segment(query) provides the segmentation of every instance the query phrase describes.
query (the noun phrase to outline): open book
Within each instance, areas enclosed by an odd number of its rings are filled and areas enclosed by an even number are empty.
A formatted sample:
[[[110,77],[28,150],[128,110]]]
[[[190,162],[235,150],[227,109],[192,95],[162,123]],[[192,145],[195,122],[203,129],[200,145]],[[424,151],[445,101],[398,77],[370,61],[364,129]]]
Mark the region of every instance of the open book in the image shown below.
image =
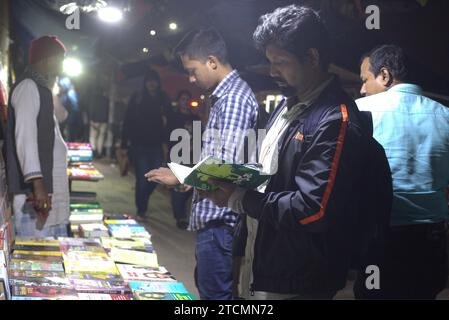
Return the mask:
[[[264,174],[258,165],[246,164],[235,164],[225,163],[221,160],[209,156],[192,168],[190,167],[174,163],[168,163],[168,166],[180,182],[180,183],[195,187],[195,188],[208,191],[218,189],[207,182],[209,179],[213,179],[236,184],[241,187],[248,189],[254,189],[260,186],[270,178],[270,175]]]

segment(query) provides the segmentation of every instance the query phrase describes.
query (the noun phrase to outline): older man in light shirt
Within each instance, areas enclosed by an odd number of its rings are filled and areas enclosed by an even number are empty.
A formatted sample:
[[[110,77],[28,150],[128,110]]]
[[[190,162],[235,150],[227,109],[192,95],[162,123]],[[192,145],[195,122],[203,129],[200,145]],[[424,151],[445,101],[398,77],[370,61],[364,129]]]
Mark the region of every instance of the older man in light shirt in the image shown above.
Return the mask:
[[[391,299],[433,299],[446,285],[448,273],[446,226],[449,216],[445,192],[449,182],[449,108],[424,96],[421,87],[407,82],[407,61],[401,48],[393,45],[384,45],[374,49],[370,54],[363,57],[361,66],[362,94],[367,97],[355,101],[361,111],[371,111],[373,117],[374,137],[384,147],[392,172],[394,194],[389,243],[386,261],[380,270],[384,285],[382,298]]]

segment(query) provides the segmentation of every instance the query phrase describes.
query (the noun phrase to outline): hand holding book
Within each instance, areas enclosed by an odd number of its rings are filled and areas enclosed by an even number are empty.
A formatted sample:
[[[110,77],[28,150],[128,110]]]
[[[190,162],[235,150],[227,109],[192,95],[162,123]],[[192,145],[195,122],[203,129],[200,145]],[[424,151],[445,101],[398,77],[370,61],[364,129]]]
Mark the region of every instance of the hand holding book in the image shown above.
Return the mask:
[[[145,175],[149,182],[154,182],[170,187],[175,187],[180,184],[180,182],[170,169],[166,168],[158,168],[160,169],[153,170],[149,172]]]
[[[202,198],[206,198],[210,200],[215,203],[219,207],[227,207],[229,199],[234,192],[237,187],[235,184],[225,182],[214,179],[208,179],[208,183],[218,188],[217,190],[211,191],[207,191],[199,190],[199,194]]]

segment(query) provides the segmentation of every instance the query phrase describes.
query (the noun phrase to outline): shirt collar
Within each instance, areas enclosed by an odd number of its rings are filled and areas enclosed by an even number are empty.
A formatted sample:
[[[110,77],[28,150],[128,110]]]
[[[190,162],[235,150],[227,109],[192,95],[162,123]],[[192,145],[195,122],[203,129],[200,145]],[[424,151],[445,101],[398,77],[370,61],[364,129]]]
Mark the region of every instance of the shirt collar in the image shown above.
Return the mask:
[[[312,105],[321,94],[330,84],[330,83],[334,81],[335,77],[334,75],[330,75],[328,79],[323,82],[310,91],[304,94],[303,96],[299,97],[299,103],[308,107],[308,106]]]
[[[405,93],[409,93],[419,95],[423,95],[423,91],[421,87],[417,85],[413,84],[406,83],[403,83],[392,86],[388,91],[400,92]]]
[[[234,80],[239,77],[237,70],[234,70],[228,74],[218,85],[213,92],[211,96],[211,100],[215,101],[221,98],[228,90],[227,90]]]

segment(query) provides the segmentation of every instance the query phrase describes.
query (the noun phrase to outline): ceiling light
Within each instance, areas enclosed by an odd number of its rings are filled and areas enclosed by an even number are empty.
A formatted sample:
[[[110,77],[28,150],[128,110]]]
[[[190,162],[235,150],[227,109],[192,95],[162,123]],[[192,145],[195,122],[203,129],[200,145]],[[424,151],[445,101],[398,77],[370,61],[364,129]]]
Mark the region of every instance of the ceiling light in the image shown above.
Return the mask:
[[[104,21],[110,23],[115,23],[120,21],[123,17],[123,12],[117,8],[111,7],[105,7],[107,8],[103,8],[98,11],[99,18]]]
[[[64,73],[70,77],[77,77],[82,74],[83,68],[81,63],[78,59],[74,58],[66,58],[64,61],[63,65],[63,69]]]
[[[155,30],[151,30],[150,33],[151,36],[155,36],[156,35],[156,31]]]
[[[141,50],[145,53],[149,53],[149,49],[148,48],[144,48]]]
[[[176,30],[178,27],[176,23],[173,22],[169,24],[169,28],[172,30]]]

